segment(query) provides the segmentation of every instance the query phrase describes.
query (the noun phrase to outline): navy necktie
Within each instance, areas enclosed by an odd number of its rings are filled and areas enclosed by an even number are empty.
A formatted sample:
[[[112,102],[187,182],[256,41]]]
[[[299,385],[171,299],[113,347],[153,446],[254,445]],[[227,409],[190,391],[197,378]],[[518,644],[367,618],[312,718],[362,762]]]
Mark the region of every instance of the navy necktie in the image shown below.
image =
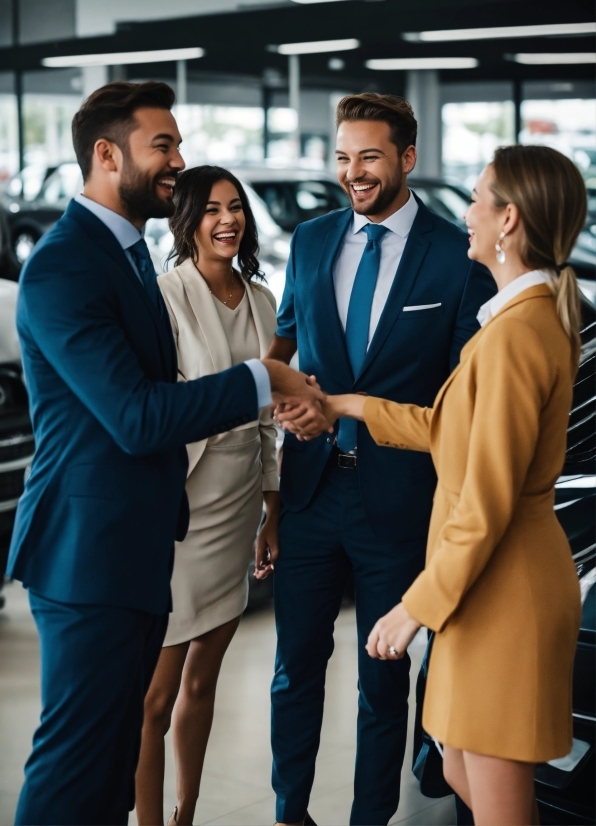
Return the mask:
[[[156,310],[161,314],[161,301],[157,281],[157,277],[150,254],[148,247],[144,238],[140,238],[135,244],[128,248],[128,252],[130,252],[136,265],[140,279],[144,286]]]
[[[372,304],[378,276],[381,257],[381,239],[388,230],[384,225],[369,224],[364,227],[368,239],[357,270],[349,302],[345,334],[346,345],[353,374],[356,379],[365,360],[368,344]],[[357,421],[352,419],[340,419],[337,443],[343,454],[357,449]]]

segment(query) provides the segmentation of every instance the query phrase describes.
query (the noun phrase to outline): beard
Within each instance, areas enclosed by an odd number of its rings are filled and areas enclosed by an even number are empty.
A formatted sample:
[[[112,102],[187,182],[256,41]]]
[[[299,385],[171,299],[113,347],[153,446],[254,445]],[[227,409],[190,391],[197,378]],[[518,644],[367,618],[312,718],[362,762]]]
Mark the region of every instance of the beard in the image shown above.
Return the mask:
[[[371,205],[364,205],[354,200],[351,187],[348,183],[347,189],[347,193],[353,209],[357,214],[372,215],[376,215],[385,211],[396,199],[402,187],[403,177],[402,170],[398,168],[394,177],[384,185],[381,185],[378,193]],[[378,178],[365,178],[357,183],[381,183]]]
[[[150,218],[162,218],[171,217],[175,210],[173,199],[165,200],[157,193],[157,180],[165,175],[176,178],[177,172],[163,170],[157,175],[148,174],[135,165],[131,157],[127,153],[118,192],[123,206],[130,219],[145,222]]]

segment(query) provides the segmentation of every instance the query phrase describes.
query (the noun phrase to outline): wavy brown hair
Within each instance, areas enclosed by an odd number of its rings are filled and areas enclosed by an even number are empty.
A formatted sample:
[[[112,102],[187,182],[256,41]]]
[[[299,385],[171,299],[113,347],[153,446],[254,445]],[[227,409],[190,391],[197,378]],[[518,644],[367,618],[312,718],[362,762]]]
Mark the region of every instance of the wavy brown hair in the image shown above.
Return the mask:
[[[532,269],[550,270],[553,276],[553,289],[561,322],[568,336],[575,342],[579,342],[581,315],[579,290],[574,270],[566,261],[586,220],[587,196],[584,181],[578,169],[570,159],[550,147],[513,145],[497,149],[492,164],[495,179],[491,187],[498,210],[511,203],[517,207],[524,229],[524,243],[520,253],[524,264]]]
[[[417,123],[411,104],[404,98],[398,95],[374,93],[351,94],[340,100],[336,110],[336,128],[344,121],[379,121],[384,122],[389,126],[391,141],[396,145],[400,156],[410,144],[416,146],[417,130]]]
[[[175,212],[168,222],[174,238],[174,244],[168,260],[175,258],[176,267],[190,258],[196,264],[199,260],[199,252],[196,239],[196,233],[205,213],[213,186],[221,180],[229,181],[237,190],[245,217],[245,228],[237,256],[240,273],[245,280],[250,282],[254,278],[263,278],[258,259],[259,250],[257,226],[245,191],[239,180],[229,171],[221,167],[210,165],[202,165],[184,171],[177,176],[174,196]]]

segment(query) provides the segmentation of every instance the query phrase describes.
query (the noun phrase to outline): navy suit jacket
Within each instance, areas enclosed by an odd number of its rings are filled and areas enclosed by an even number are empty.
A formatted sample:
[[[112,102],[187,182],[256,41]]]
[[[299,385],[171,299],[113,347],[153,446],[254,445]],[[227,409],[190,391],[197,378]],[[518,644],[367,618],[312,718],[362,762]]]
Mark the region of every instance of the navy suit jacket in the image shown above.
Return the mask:
[[[418,200],[418,210],[384,309],[358,376],[353,376],[337,308],[332,269],[344,236],[352,224],[352,209],[337,211],[298,226],[293,237],[285,290],[279,313],[277,335],[297,339],[300,369],[315,376],[324,390],[331,394],[361,392],[402,403],[431,406],[441,386],[458,362],[461,348],[479,328],[476,318],[479,307],[497,291],[489,271],[467,258],[468,242],[464,232],[431,212]],[[372,528],[381,536],[407,541],[426,537],[436,479],[430,454],[377,447],[363,422],[358,425],[358,475],[364,506]],[[284,506],[295,512],[306,507],[314,494],[333,446],[327,433],[310,442],[301,442],[289,433],[285,436],[281,480],[281,493]],[[433,309],[404,312],[404,306],[430,305],[441,304]]]
[[[47,598],[64,602],[123,606],[160,614],[170,610],[170,582],[175,538],[183,539],[188,526],[188,504],[185,492],[187,464],[186,445],[258,418],[257,395],[251,371],[244,365],[194,381],[177,383],[176,353],[167,313],[157,311],[112,232],[86,208],[72,201],[63,216],[38,245],[22,272],[17,309],[17,322],[36,444],[31,473],[18,506],[7,573]]]

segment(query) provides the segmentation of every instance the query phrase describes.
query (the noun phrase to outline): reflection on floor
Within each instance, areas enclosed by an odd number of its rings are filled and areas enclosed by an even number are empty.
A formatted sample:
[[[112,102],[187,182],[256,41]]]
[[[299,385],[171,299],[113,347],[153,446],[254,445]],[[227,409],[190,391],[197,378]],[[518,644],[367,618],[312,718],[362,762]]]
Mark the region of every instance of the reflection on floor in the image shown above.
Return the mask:
[[[263,826],[274,822],[274,800],[270,785],[269,714],[268,694],[274,654],[275,636],[271,609],[245,617],[225,659],[219,683],[215,719],[208,751],[195,823],[223,826]],[[31,737],[39,715],[39,668],[36,630],[29,612],[26,594],[16,582],[5,589],[7,606],[0,614],[0,824],[11,824],[22,779],[22,768],[30,747]],[[335,826],[348,823],[352,790],[351,786],[355,751],[356,687],[356,646],[353,609],[347,608],[341,612],[336,629],[336,646],[328,671],[325,716],[310,811],[318,826]],[[411,762],[411,738],[402,779],[402,797],[399,809],[391,823],[427,825],[456,823],[452,797],[434,800],[422,796],[409,769]],[[166,816],[172,811],[174,800],[174,770],[170,743],[168,743],[166,777]],[[424,638],[421,633],[410,648],[415,675],[424,649]],[[133,813],[129,822],[137,824]]]

